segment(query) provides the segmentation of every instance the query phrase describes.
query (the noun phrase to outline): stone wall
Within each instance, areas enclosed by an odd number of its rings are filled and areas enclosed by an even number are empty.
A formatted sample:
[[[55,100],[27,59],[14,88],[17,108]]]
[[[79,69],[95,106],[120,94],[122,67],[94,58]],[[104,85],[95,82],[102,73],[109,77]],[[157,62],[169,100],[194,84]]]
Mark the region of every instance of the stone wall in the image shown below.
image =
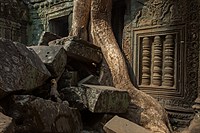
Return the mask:
[[[18,0],[7,0],[5,1],[0,1],[0,37],[5,37],[3,38],[12,39],[10,40],[21,42],[26,44],[27,42],[27,38],[26,33],[28,17],[27,14],[27,8],[23,2]]]
[[[184,127],[188,125],[190,120],[192,119],[194,110],[192,108],[194,101],[197,97],[198,84],[199,50],[199,8],[197,0],[193,0],[189,1],[185,0],[137,0],[129,1],[130,9],[128,13],[125,17],[125,24],[123,42],[123,49],[131,67],[132,72],[131,72],[134,83],[140,89],[158,99],[161,104],[166,108],[169,114],[171,122],[178,127]]]
[[[73,5],[73,0],[48,0],[50,1],[44,0],[31,0],[27,3],[29,4],[30,14],[30,18],[31,24],[30,29],[28,35],[29,36],[28,41],[29,44],[33,44],[35,45],[38,43],[40,36],[43,31],[49,31],[57,34],[63,37],[66,36],[67,36],[71,26],[71,21]]]

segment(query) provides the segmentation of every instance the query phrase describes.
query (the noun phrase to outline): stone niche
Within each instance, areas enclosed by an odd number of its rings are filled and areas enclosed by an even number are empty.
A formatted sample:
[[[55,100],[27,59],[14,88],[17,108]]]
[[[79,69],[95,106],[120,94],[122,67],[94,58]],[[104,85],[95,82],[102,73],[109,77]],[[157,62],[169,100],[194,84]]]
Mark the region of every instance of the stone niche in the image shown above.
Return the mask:
[[[31,22],[32,22],[29,34],[29,44],[37,44],[39,40],[40,36],[43,31],[48,31],[56,34],[62,37],[67,37],[71,27],[72,14],[73,8],[73,0],[48,0],[50,1],[42,0],[31,0],[30,3],[30,14]]]
[[[0,1],[0,37],[1,37],[26,44],[27,42],[27,38],[26,34],[28,19],[28,11],[26,5],[22,2],[24,1],[16,0],[3,0],[5,1]]]
[[[123,49],[133,71],[131,74],[133,78],[133,82],[137,85],[139,89],[155,97],[166,109],[168,111],[171,123],[177,127],[184,127],[188,126],[190,121],[193,117],[194,113],[192,106],[197,96],[198,84],[199,50],[199,10],[198,0],[146,0],[148,1],[140,0],[134,3],[132,2],[129,18],[126,15],[125,19],[127,19],[124,30],[123,45]],[[136,9],[134,5],[140,5]]]

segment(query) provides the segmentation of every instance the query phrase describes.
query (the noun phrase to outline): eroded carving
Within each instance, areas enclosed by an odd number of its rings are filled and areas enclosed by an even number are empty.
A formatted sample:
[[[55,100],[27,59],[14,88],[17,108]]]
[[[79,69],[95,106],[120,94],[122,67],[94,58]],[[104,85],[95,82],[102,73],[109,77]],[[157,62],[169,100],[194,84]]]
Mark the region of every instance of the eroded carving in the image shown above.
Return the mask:
[[[173,37],[172,35],[168,35],[165,37],[164,46],[164,68],[163,68],[164,70],[163,81],[162,85],[164,86],[168,86],[173,87],[174,85],[174,46]]]
[[[153,44],[154,47],[153,48],[154,52],[153,50],[154,55],[153,60],[153,74],[152,81],[153,85],[160,86],[162,83],[162,45],[160,36],[155,36]]]
[[[142,80],[141,84],[144,85],[150,85],[150,76],[151,74],[150,75],[151,70],[150,72],[151,68],[150,70],[151,64],[151,50],[150,39],[148,37],[144,37],[142,43],[143,47],[142,56]]]

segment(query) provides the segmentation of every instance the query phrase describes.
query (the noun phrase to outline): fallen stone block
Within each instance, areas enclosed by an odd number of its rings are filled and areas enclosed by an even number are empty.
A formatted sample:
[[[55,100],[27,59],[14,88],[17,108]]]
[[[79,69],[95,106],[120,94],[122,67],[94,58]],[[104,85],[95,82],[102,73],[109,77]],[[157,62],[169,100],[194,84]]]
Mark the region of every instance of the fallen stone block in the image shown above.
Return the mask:
[[[11,117],[9,117],[5,115],[0,112],[0,133],[14,133],[14,124]]]
[[[116,116],[114,117],[109,121],[107,122],[103,128],[106,133],[153,133],[148,130],[130,121],[120,117]]]
[[[100,48],[83,40],[79,40],[75,38],[71,37],[64,37],[66,38],[59,39],[49,42],[49,45],[63,45],[64,49],[67,51],[67,55],[72,58],[82,61],[92,63],[100,63],[102,60],[102,56],[103,58]]]
[[[62,46],[32,46],[27,48],[32,49],[38,54],[38,55],[42,61],[46,66],[47,68],[50,72],[53,77],[57,77],[61,76],[61,75],[63,72],[65,68],[67,61],[67,56],[65,51]]]
[[[40,37],[38,44],[38,46],[39,46],[43,45],[48,46],[48,43],[51,41],[58,39],[62,38],[61,37],[53,33],[44,31],[43,32]]]
[[[38,56],[35,52],[28,49],[23,44],[17,43],[13,43],[12,41],[1,38],[0,39],[0,57],[1,55],[0,64],[0,98],[2,98],[8,94],[12,92],[21,91],[29,91],[44,84],[45,81],[50,77],[50,73],[49,72]]]
[[[67,100],[70,104],[70,106],[77,108],[80,110],[87,108],[92,112],[97,113],[124,113],[126,112],[130,102],[130,98],[128,92],[123,90],[117,89],[113,87],[105,86],[91,85],[87,85],[85,84],[80,87],[67,87],[61,90],[61,94],[60,92],[61,98],[63,100]]]
[[[16,107],[12,110],[14,115],[16,116],[16,112],[22,113],[15,117],[15,121],[20,121],[20,122],[17,126],[17,131],[20,132],[27,132],[54,133],[79,133],[82,129],[82,125],[81,121],[80,114],[77,109],[70,108],[67,102],[64,102],[60,103],[42,99],[43,98],[39,98],[32,96],[25,95],[21,96],[14,96],[13,101],[14,99],[14,103],[12,106]]]
[[[85,94],[86,96],[88,108],[91,112],[100,113],[124,113],[126,112],[130,102],[130,98],[128,92],[124,90],[117,89],[113,87],[107,86],[89,85],[85,85],[87,84],[81,86],[85,89]]]
[[[63,101],[68,101],[70,105],[70,107],[73,107],[78,109],[79,110],[83,110],[87,109],[87,101],[85,93],[85,90],[83,88],[79,87],[65,87],[67,88],[63,88],[60,92],[60,96]]]

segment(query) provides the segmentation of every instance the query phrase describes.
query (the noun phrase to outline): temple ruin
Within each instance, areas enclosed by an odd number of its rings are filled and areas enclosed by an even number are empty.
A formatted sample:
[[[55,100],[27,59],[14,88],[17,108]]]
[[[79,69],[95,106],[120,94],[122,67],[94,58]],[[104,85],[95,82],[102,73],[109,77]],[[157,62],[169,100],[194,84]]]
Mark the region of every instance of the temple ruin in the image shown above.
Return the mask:
[[[115,119],[119,119],[115,115],[122,117],[128,107],[130,100],[127,92],[113,87],[112,77],[108,65],[105,61],[100,47],[96,45],[89,35],[87,41],[80,38],[72,37],[68,37],[73,23],[73,0],[0,0],[0,55],[6,59],[0,59],[0,70],[0,94],[0,118],[3,114],[8,115],[3,118],[11,123],[4,133],[25,132],[31,131],[36,132],[48,132],[57,133],[61,132],[72,133],[109,133],[114,132],[119,133],[114,128],[107,123],[112,117],[115,124]],[[156,99],[166,111],[173,131],[178,133],[186,130],[190,133],[195,133],[200,132],[200,129],[191,126],[192,122],[197,119],[199,126],[200,100],[200,68],[199,51],[200,5],[200,1],[195,0],[112,0],[112,29],[120,49],[125,57],[132,83],[139,89]],[[61,113],[66,114],[61,120],[57,116],[49,118],[51,122],[47,123],[48,116],[43,116],[43,110],[53,112],[59,114],[55,109],[60,107]],[[12,69],[6,64],[10,61],[19,73],[11,74],[11,77],[6,75],[8,69]],[[28,108],[29,112],[25,116],[21,116],[20,111],[24,112],[24,108]],[[148,130],[136,126],[131,123],[130,125],[136,128],[149,132]],[[26,73],[34,76],[27,76],[19,71],[26,70]],[[12,78],[22,77],[20,81],[13,81]],[[7,44],[10,49],[14,49],[13,53],[6,49]],[[27,118],[38,119],[33,122],[28,121]],[[53,88],[56,83],[56,90],[50,94]],[[9,57],[9,55],[16,56],[16,60]],[[22,125],[26,123],[32,123],[32,126]],[[9,81],[13,83],[6,88]],[[92,28],[89,22],[87,29]],[[62,122],[66,123],[73,121],[66,126]],[[52,83],[52,79],[56,80],[55,84]],[[125,117],[120,119],[126,122]],[[39,128],[34,131],[34,126]],[[30,80],[27,84],[24,80]],[[38,114],[34,114],[33,108]],[[59,126],[51,126],[56,123]],[[30,54],[27,50],[34,52]],[[19,69],[17,65],[23,66]],[[19,85],[19,89],[14,86]],[[16,129],[17,124],[20,128]],[[34,61],[30,60],[34,57]],[[13,107],[8,106],[9,103]],[[66,116],[68,120],[64,119]]]

